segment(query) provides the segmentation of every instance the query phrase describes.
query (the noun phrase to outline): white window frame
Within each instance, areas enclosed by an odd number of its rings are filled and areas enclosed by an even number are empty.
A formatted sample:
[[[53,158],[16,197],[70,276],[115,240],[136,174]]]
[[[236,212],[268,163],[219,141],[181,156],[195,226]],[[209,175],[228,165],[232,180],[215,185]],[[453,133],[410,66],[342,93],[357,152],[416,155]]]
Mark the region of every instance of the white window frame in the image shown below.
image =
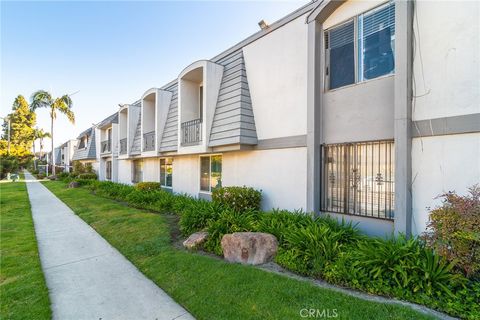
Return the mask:
[[[216,156],[221,156],[222,158],[222,178],[223,176],[223,155],[221,154],[210,154],[208,155],[203,155],[199,156],[198,170],[199,174],[199,192],[202,193],[206,194],[210,194],[212,193],[211,180],[211,157]],[[202,188],[201,185],[202,174],[201,161],[202,158],[209,158],[209,190],[207,191],[200,189]]]
[[[324,60],[325,65],[324,72],[324,91],[333,91],[341,89],[350,87],[361,83],[365,83],[383,78],[390,77],[395,75],[395,69],[391,73],[380,76],[375,78],[369,79],[360,79],[359,71],[360,67],[360,63],[359,59],[362,53],[359,48],[359,20],[363,20],[363,16],[374,11],[380,10],[384,7],[386,7],[394,3],[393,0],[388,0],[390,1],[385,2],[358,14],[345,20],[341,22],[331,26],[323,31],[322,38],[322,43],[324,55],[325,55]],[[354,25],[354,82],[350,84],[335,88],[330,89],[330,76],[331,72],[330,67],[330,60],[329,51],[327,55],[327,49],[325,46],[325,34],[332,29],[337,28],[353,21]],[[327,68],[328,70],[328,76],[327,73]],[[362,17],[362,19],[358,18]]]
[[[173,168],[174,158],[172,157],[161,157],[159,160],[159,166],[160,164],[159,171],[159,178],[160,184],[162,188],[173,189]],[[172,165],[172,186],[167,186],[166,183],[166,174],[165,177],[165,181],[162,181],[161,174],[162,166],[161,161],[164,160],[166,161],[167,159],[171,159]]]

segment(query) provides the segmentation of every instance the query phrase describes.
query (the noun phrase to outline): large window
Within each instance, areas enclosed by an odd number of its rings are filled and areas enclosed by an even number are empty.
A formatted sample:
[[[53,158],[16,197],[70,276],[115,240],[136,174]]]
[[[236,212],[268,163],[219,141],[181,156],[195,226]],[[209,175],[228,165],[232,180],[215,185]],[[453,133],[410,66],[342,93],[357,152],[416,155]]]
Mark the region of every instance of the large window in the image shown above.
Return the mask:
[[[221,178],[222,172],[222,155],[214,155],[210,156],[200,157],[200,190],[206,192],[210,192],[217,188],[222,186]]]
[[[323,146],[322,199],[321,203],[323,211],[390,219],[394,218],[394,141],[377,141],[372,142],[339,144]]]
[[[395,4],[390,2],[358,16],[338,26],[333,27],[325,31],[326,67],[327,89],[333,89],[390,74],[394,72],[394,51],[395,29]]]
[[[111,180],[112,176],[112,161],[106,161],[106,178],[107,180]]]
[[[170,188],[172,187],[173,169],[173,158],[162,158],[164,159],[160,159],[160,182],[162,187],[166,187]]]
[[[134,160],[132,164],[132,182],[135,183],[142,182],[143,176],[142,168],[143,166],[142,160]]]

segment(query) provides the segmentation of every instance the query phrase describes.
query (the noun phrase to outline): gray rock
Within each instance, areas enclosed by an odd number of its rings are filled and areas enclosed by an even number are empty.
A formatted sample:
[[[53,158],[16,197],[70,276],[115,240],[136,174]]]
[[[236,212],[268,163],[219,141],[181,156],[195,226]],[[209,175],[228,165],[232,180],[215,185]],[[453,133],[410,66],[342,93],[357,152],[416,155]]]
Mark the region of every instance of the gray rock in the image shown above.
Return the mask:
[[[237,232],[239,233],[228,234],[224,235],[221,241],[224,256],[227,261],[255,265],[266,263],[274,257],[278,249],[278,242],[275,236],[267,233],[247,232]]]
[[[68,188],[77,188],[79,187],[79,183],[75,181],[73,181],[68,184]]]
[[[183,242],[183,246],[188,249],[195,249],[205,242],[208,236],[208,232],[197,232],[192,234]]]

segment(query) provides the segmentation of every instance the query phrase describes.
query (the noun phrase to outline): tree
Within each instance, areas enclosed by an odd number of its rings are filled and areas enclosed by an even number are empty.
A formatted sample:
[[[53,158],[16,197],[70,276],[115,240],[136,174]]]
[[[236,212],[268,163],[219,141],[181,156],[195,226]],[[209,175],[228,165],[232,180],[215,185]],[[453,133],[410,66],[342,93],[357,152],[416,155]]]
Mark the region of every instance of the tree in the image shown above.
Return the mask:
[[[72,124],[75,122],[75,116],[72,110],[73,103],[71,97],[66,94],[62,96],[54,99],[48,91],[40,90],[32,94],[32,98],[31,109],[34,111],[39,108],[50,108],[51,128],[50,134],[51,138],[52,158],[51,156],[52,173],[54,176],[55,172],[55,163],[54,140],[54,132],[53,128],[56,117],[58,112],[65,115]]]
[[[36,128],[34,132],[34,142],[33,146],[34,150],[34,154],[35,158],[34,159],[36,158],[35,149],[35,141],[39,139],[40,141],[40,159],[42,156],[44,144],[43,143],[45,138],[51,138],[51,136],[49,132],[46,132],[42,129],[40,129]],[[36,162],[34,162],[35,170],[36,168]]]
[[[12,112],[7,117],[10,121],[10,143],[18,150],[25,149],[29,153],[32,147],[34,136],[36,120],[36,116],[35,111],[31,110],[25,98],[20,94],[15,100],[12,107]],[[5,119],[3,126],[3,140],[8,140],[8,121]]]

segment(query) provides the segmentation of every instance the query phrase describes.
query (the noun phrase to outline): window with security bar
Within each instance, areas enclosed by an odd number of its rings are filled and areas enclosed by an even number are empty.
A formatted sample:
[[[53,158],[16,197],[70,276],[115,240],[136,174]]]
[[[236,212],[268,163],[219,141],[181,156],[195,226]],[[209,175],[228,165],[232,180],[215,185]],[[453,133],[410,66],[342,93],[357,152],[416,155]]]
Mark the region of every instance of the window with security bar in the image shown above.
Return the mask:
[[[369,142],[323,145],[323,165],[321,206],[323,211],[379,218],[388,219],[393,219],[395,206],[394,191],[394,141],[377,141]]]

